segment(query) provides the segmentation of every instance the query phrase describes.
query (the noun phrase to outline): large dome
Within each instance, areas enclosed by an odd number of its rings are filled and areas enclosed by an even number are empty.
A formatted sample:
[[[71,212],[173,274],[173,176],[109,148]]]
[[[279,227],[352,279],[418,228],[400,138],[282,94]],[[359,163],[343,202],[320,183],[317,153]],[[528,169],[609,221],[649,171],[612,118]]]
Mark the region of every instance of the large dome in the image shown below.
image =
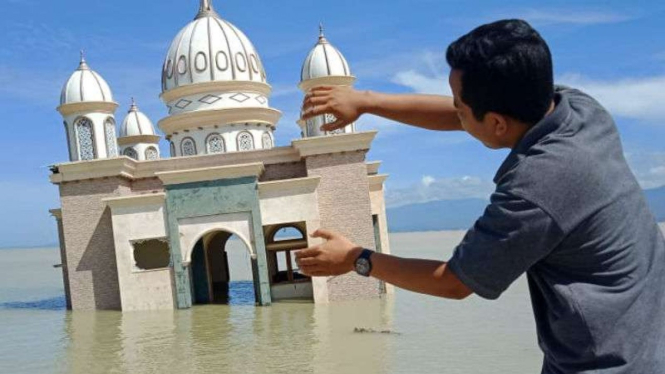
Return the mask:
[[[301,81],[305,81],[316,78],[332,76],[351,76],[351,72],[347,61],[337,48],[330,44],[323,34],[323,27],[320,25],[320,35],[317,43],[308,55],[303,64],[301,71]]]
[[[163,65],[162,74],[162,92],[179,87],[199,83],[219,81],[249,81],[265,83],[266,77],[264,69],[258,54],[250,41],[240,30],[230,23],[220,18],[213,8],[209,0],[201,0],[200,10],[195,19],[182,29],[172,42]]]
[[[113,103],[113,97],[109,86],[103,78],[88,66],[82,54],[79,66],[64,85],[61,92],[60,105],[84,102],[106,102]]]

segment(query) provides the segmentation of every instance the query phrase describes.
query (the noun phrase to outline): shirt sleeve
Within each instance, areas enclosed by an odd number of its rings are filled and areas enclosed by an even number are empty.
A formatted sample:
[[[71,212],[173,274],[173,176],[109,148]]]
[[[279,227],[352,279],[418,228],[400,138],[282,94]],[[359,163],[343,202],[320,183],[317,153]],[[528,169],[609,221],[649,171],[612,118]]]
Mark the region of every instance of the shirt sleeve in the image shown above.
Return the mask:
[[[454,252],[447,265],[460,280],[475,293],[486,299],[496,299],[522,274],[534,264],[549,254],[563,239],[564,233],[550,215],[534,204],[511,194],[502,192],[495,192],[490,199],[490,204],[471,230],[469,230]]]

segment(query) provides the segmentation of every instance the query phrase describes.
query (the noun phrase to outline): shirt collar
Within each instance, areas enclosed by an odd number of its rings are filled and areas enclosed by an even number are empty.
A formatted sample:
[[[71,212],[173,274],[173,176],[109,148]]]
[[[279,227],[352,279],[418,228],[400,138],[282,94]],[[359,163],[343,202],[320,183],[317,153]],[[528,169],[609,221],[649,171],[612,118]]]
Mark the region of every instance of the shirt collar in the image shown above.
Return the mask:
[[[528,150],[546,136],[558,130],[565,121],[570,111],[570,105],[564,94],[560,93],[557,87],[554,97],[555,105],[554,110],[543,118],[528,130],[511,151],[497,171],[493,180],[495,184],[511,169]]]

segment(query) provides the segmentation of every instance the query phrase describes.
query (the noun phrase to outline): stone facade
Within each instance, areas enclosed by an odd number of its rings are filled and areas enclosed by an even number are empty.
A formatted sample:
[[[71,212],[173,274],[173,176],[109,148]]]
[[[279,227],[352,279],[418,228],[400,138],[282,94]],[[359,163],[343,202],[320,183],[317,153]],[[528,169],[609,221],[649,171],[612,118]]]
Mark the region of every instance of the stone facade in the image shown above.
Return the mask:
[[[103,198],[126,194],[129,190],[129,181],[118,177],[103,178],[64,183],[60,185],[60,191],[63,231],[66,253],[66,258],[62,258],[67,269],[72,309],[81,310],[106,309],[121,309],[112,222],[110,209],[102,202]]]
[[[358,245],[368,248],[376,248],[371,213],[371,206],[365,159],[365,151],[354,151],[356,152],[339,153],[310,156],[306,158],[307,171],[309,176],[320,176],[321,180],[318,190],[319,206],[322,227],[340,232]],[[328,295],[330,301],[347,300],[376,297],[380,295],[379,291],[380,285],[376,279],[363,277],[352,273],[341,276],[328,278]]]
[[[191,306],[191,255],[198,240],[218,232],[238,234],[250,250],[257,302],[268,306],[273,298],[286,298],[291,289],[298,298],[305,295],[317,303],[378,297],[391,290],[375,279],[351,274],[335,277],[316,277],[306,284],[273,283],[275,261],[267,262],[268,245],[263,230],[298,225],[310,233],[321,227],[339,232],[361,246],[389,253],[383,190],[384,175],[377,175],[378,163],[366,163],[365,157],[375,133],[359,133],[294,141],[291,146],[271,150],[167,160],[137,162],[125,157],[57,165],[51,180],[60,187],[61,207],[61,242],[64,279],[71,308],[77,310],[106,309],[140,310],[145,309],[184,308]],[[170,267],[144,271],[136,267],[133,241],[169,237]],[[301,248],[318,244],[320,240],[306,236],[293,244]]]

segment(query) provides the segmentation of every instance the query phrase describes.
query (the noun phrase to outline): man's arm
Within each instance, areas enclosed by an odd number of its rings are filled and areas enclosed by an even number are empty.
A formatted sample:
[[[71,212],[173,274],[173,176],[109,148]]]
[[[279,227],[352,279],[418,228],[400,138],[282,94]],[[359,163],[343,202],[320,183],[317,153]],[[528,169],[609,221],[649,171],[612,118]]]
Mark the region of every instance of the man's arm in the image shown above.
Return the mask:
[[[357,120],[361,114],[369,113],[403,123],[426,129],[446,131],[455,130],[463,130],[451,97],[435,95],[405,94],[387,94],[370,91],[358,91],[348,86],[322,86],[313,88],[304,98],[302,119],[306,119],[326,113],[332,114],[337,118],[336,122],[323,126],[322,130],[329,131],[343,127]]]
[[[470,295],[472,291],[462,283],[448,267],[445,262],[417,259],[407,259],[379,253],[374,253],[371,258],[372,264],[371,276],[401,288],[416,292],[452,299],[462,299]],[[341,235],[325,230],[318,230],[311,236],[325,238],[326,242],[320,245],[303,250],[296,253],[296,260],[302,272],[310,276],[319,276],[340,275],[354,270],[354,261],[359,255],[362,248],[357,246]]]

